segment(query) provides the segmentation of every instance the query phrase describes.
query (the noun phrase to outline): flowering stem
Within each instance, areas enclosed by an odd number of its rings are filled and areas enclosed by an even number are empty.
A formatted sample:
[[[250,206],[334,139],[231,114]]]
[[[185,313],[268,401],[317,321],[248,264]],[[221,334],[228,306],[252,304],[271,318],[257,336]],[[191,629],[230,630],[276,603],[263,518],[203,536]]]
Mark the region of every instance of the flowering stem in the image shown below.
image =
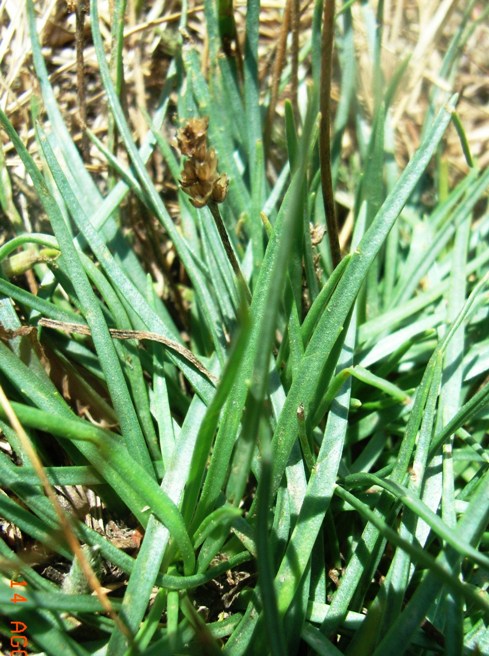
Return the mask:
[[[214,200],[209,200],[208,205],[209,208],[213,217],[227,256],[235,275],[245,291],[246,297],[248,302],[251,303],[251,295],[250,290],[241,270],[237,259],[233,249],[217,204]]]
[[[330,95],[331,91],[332,61],[334,26],[335,0],[324,0],[321,52],[320,110],[321,115],[319,141],[319,146],[321,169],[321,177],[323,200],[326,218],[327,230],[333,268],[337,266],[341,259],[341,253],[339,243],[331,168],[331,142],[330,138],[331,120],[331,110]]]

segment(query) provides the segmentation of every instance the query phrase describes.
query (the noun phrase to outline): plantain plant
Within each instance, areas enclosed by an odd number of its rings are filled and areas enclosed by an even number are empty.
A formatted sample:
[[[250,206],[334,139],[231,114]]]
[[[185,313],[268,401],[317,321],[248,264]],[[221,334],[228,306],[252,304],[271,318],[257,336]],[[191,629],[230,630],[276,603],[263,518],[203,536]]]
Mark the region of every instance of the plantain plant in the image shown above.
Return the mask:
[[[456,75],[464,45],[475,25],[470,2],[452,36],[440,72],[451,92],[431,91],[418,147],[405,166],[396,165],[395,110],[413,71],[408,58],[386,80],[382,45],[383,3],[335,3],[316,0],[309,35],[299,49],[297,3],[287,3],[271,74],[261,75],[260,3],[249,0],[242,30],[232,2],[204,2],[206,51],[188,35],[186,2],[160,98],[145,118],[145,137],[137,140],[126,110],[123,60],[124,0],[115,0],[112,41],[103,38],[97,0],[91,0],[89,22],[104,99],[107,141],[86,130],[83,154],[97,152],[110,173],[92,175],[66,125],[43,58],[32,0],[26,3],[38,97],[32,113],[37,155],[24,144],[4,111],[0,112],[3,133],[22,163],[34,201],[23,205],[32,225],[49,225],[43,232],[26,232],[12,198],[14,182],[2,158],[2,244],[0,248],[0,476],[1,634],[8,651],[29,643],[30,653],[119,656],[177,654],[349,654],[483,654],[489,647],[487,580],[488,458],[486,451],[489,390],[487,199],[489,173],[473,160],[457,107]],[[453,121],[467,159],[466,173],[454,180],[448,174],[444,135]],[[354,42],[361,27],[369,39],[370,105],[358,99],[359,56]],[[148,257],[123,225],[130,206],[147,219]],[[171,191],[162,194],[146,162],[152,157],[163,164]],[[162,295],[148,261],[161,262],[163,244],[174,262],[161,268],[166,290]],[[77,488],[90,505],[75,509],[62,501]],[[331,80],[338,84],[338,102],[331,108]],[[357,145],[347,154],[342,149],[345,135]],[[291,84],[291,100],[278,101]]]

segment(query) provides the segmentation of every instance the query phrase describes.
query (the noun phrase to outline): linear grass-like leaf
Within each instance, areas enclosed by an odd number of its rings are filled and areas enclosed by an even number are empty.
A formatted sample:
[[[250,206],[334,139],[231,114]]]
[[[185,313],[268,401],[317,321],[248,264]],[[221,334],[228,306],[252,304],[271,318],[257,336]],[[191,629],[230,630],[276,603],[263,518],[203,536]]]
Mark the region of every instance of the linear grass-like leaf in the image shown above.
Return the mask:
[[[255,198],[265,174],[262,158],[261,162],[256,156],[256,143],[263,141],[260,108],[260,96],[258,74],[258,46],[260,6],[260,0],[247,0],[245,49],[244,56],[244,98],[247,133],[247,141],[249,172],[253,185],[258,184],[258,189],[252,189],[252,197]]]
[[[421,415],[420,411],[426,403],[426,407],[430,406],[430,411],[424,416],[425,438],[419,442],[424,444],[421,455],[420,466],[424,467],[427,461],[432,435],[433,416],[439,384],[438,382],[441,370],[441,357],[445,349],[465,318],[469,315],[476,301],[478,294],[485,284],[484,278],[478,284],[452,324],[449,330],[433,354],[423,377],[422,383],[418,391],[405,433],[405,437],[397,456],[397,461],[391,476],[394,481],[401,482],[406,472],[416,435],[417,427],[421,421]],[[322,628],[329,632],[343,617],[352,595],[353,581],[359,581],[364,565],[360,566],[357,560],[351,562],[343,578],[343,584],[336,593],[330,608],[330,617],[325,619]],[[362,538],[366,547],[370,550],[374,550],[377,537],[376,530],[368,524]],[[395,562],[403,559],[404,565],[402,577],[407,578],[406,561],[399,551],[395,557]],[[381,500],[378,505],[378,510],[385,513],[386,509],[385,501]],[[407,544],[412,542],[411,534],[408,530],[407,541],[404,537],[400,538]],[[430,453],[434,453],[433,444]],[[420,470],[420,482],[423,475]],[[413,532],[416,528],[410,527]],[[393,610],[392,604],[388,607]],[[404,587],[408,584],[404,582]]]
[[[195,522],[200,520],[200,527],[205,520],[197,511],[198,506],[197,502],[205,472],[207,461],[211,450],[212,440],[218,424],[221,410],[230,394],[240,372],[240,366],[249,337],[250,327],[249,315],[243,306],[240,332],[229,359],[220,384],[217,389],[216,394],[208,409],[200,427],[197,442],[193,454],[193,458],[188,481],[184,506],[184,514],[189,522],[192,518],[192,526],[194,531],[199,530]]]
[[[91,329],[94,344],[100,359],[101,365],[105,373],[106,382],[119,419],[124,437],[137,459],[149,473],[152,469],[149,457],[133,405],[122,372],[108,328],[94,293],[84,271],[68,230],[56,203],[48,191],[44,180],[26,149],[4,113],[0,111],[0,121],[12,140],[34,183],[55,231],[56,237],[78,298],[83,308],[85,317]]]
[[[178,253],[193,283],[196,293],[200,300],[200,306],[218,354],[222,354],[223,348],[221,339],[217,333],[216,328],[219,322],[214,302],[195,262],[197,258],[190,251],[188,245],[180,235],[162,201],[150,177],[135,145],[118,99],[115,93],[106,61],[99,25],[97,1],[91,0],[92,33],[101,75],[107,97],[121,136],[129,155],[135,171],[157,217],[164,227],[173,242]]]
[[[348,420],[348,410],[351,392],[351,379],[348,379],[335,398],[326,426],[319,453],[308,483],[307,489],[297,522],[275,580],[275,584],[279,591],[279,608],[281,615],[285,613],[293,599],[299,582],[303,575],[332,497],[337,474],[342,455]],[[340,358],[341,367],[351,365],[356,324],[352,321]]]
[[[327,635],[335,631],[346,616],[351,601],[360,583],[365,570],[367,557],[374,561],[378,560],[382,544],[382,539],[379,535],[378,529],[372,524],[368,523],[361,537],[364,552],[360,555],[355,552],[350,559],[347,567],[342,577],[342,584],[335,592],[327,615],[321,625],[321,631]],[[399,482],[403,481],[409,465],[414,447],[416,438],[433,380],[436,361],[433,357],[426,368],[421,382],[417,390],[409,419],[404,432],[404,436],[397,455],[395,466],[391,474],[392,479]],[[391,501],[385,497],[380,499],[377,506],[379,517],[390,512],[392,505]]]
[[[76,465],[52,467],[45,467],[44,470],[48,479],[52,485],[62,486],[77,485],[83,485],[89,487],[102,484],[103,480],[90,466]],[[34,470],[24,465],[19,471],[20,477],[25,484],[34,485],[38,483],[38,477]]]
[[[234,460],[236,468],[234,477],[228,482],[227,497],[234,503],[238,503],[244,491],[260,418],[262,404],[266,394],[271,355],[278,312],[286,276],[288,262],[293,251],[294,240],[302,229],[301,206],[305,181],[305,159],[310,147],[313,129],[313,116],[311,112],[302,137],[301,164],[297,170],[289,191],[290,195],[281,231],[276,228],[274,235],[276,239],[276,249],[266,280],[263,273],[264,267],[260,273],[260,278],[265,286],[262,310],[257,317],[256,325],[258,346],[253,355],[254,362],[249,388],[246,411],[243,420],[242,440],[238,442]]]
[[[130,385],[135,407],[147,444],[152,460],[157,460],[160,456],[157,444],[157,438],[151,416],[147,389],[136,343],[129,340],[120,340],[115,346],[121,361],[125,365],[124,370]],[[94,285],[101,295],[108,307],[114,320],[115,325],[122,328],[129,325],[129,318],[116,293],[103,274],[87,256],[81,253],[81,261],[87,273]]]
[[[28,598],[23,604],[23,609],[36,609],[41,608],[44,610],[74,613],[88,613],[103,612],[104,609],[98,599],[92,596],[79,594],[69,595],[53,591],[39,593],[30,589]],[[5,590],[0,587],[0,604],[7,604],[12,594],[12,588]],[[113,605],[115,608],[121,603],[114,599]]]
[[[386,113],[384,105],[378,97],[379,89],[377,89],[374,98],[377,108],[367,155],[368,164],[361,185],[361,201],[366,203],[366,221],[369,226],[381,207],[385,195],[383,177],[385,156],[384,149],[384,140]],[[379,285],[378,283],[381,263],[380,258],[376,258],[368,271],[365,290],[365,299],[366,303],[365,312],[367,318],[378,315],[380,306]],[[374,84],[380,85],[380,73],[378,58],[380,26],[376,30],[375,48],[376,56],[376,68],[374,72]]]
[[[295,426],[295,416],[298,406],[303,403],[307,414],[310,400],[313,396],[327,358],[335,342],[343,330],[343,326],[368,271],[396,219],[432,156],[449,122],[455,98],[452,98],[446,109],[441,111],[429,134],[410,162],[354,252],[346,270],[335,289],[327,310],[321,317],[305,352],[298,376],[292,385],[275,431],[274,442],[274,490],[277,490],[296,435]]]
[[[402,286],[402,291],[395,293],[394,304],[400,304],[411,297],[421,278],[426,275],[436,258],[445,247],[454,234],[456,230],[469,216],[478,200],[488,187],[489,183],[489,170],[486,170],[476,179],[472,183],[468,188],[465,195],[454,212],[447,215],[444,224],[439,226],[436,235],[435,242],[430,244],[430,249],[425,244],[410,265],[409,271],[405,271]],[[453,192],[456,198],[459,195]]]
[[[228,325],[234,323],[236,316],[236,309],[238,300],[237,281],[230,263],[214,220],[209,211],[204,211],[200,213],[201,221],[201,237],[204,248],[207,247],[207,258],[210,283],[216,290],[221,311],[223,316],[227,319]]]
[[[280,656],[286,652],[286,630],[280,616],[278,605],[280,598],[274,584],[274,557],[269,538],[269,521],[271,497],[271,484],[272,480],[271,473],[271,448],[270,441],[268,438],[262,446],[262,454],[260,479],[257,491],[256,540],[258,580],[263,608],[263,620],[267,628],[268,640],[267,640],[272,656]]]
[[[344,483],[349,487],[377,485],[386,490],[401,500],[404,505],[427,523],[436,533],[456,550],[460,552],[463,556],[471,558],[483,567],[489,569],[489,558],[482,554],[462,539],[454,539],[449,526],[414,494],[407,488],[397,483],[387,480],[380,479],[379,477],[371,474],[362,473],[360,474],[347,476]]]
[[[70,206],[71,213],[82,233],[90,244],[92,250],[105,270],[107,274],[127,302],[131,302],[132,308],[139,316],[144,323],[154,326],[165,336],[170,336],[167,328],[155,313],[142,294],[134,286],[124,273],[108,250],[100,236],[88,221],[84,210],[72,193],[70,188],[67,184],[62,170],[50,145],[49,140],[45,139],[40,141],[49,165],[56,174],[57,182],[62,190],[67,202]],[[189,379],[195,386],[197,392],[208,398],[211,387],[208,380],[204,382],[201,374],[188,365],[178,354],[169,354],[169,358],[184,370]]]
[[[226,481],[232,452],[241,421],[252,371],[255,354],[262,347],[259,341],[258,322],[253,322],[248,344],[239,375],[229,397],[222,415],[213,451],[206,476],[199,505],[196,511],[195,523],[200,523],[215,503]],[[276,221],[274,233],[268,245],[260,274],[253,295],[250,311],[251,315],[261,317],[265,311],[269,283],[276,258],[279,244],[278,236],[281,232],[290,198],[291,192],[289,188]],[[242,472],[241,476],[246,480],[247,472]]]
[[[66,160],[72,171],[76,171],[78,180],[77,192],[81,201],[92,203],[99,194],[98,190],[91,177],[85,168],[83,161],[64,122],[59,106],[50,83],[47,69],[42,55],[35,18],[34,4],[32,0],[26,0],[27,11],[31,41],[33,60],[41,90],[44,103],[58,140],[58,144],[62,151]]]
[[[458,410],[462,396],[463,366],[463,356],[465,349],[465,327],[460,326],[447,345],[444,366],[444,383],[440,396],[441,410],[439,424],[446,424]],[[448,321],[455,321],[465,302],[467,288],[466,277],[467,255],[471,228],[469,220],[458,228],[455,238],[452,259],[453,264],[448,302]],[[437,612],[445,628],[447,640],[447,656],[454,656],[463,649],[463,603],[461,598],[449,592],[438,606]],[[443,460],[441,504],[441,512],[444,522],[453,529],[456,525],[455,490],[456,484],[453,457],[453,437],[448,443],[444,444],[442,454]]]
[[[429,445],[434,429],[435,413],[441,378],[441,357],[438,351],[434,360],[433,376],[427,397],[413,461],[412,470],[415,474],[410,478],[409,485],[412,503],[407,504],[410,510],[403,513],[399,535],[407,543],[423,547],[427,536],[424,531],[424,539],[419,536],[420,545],[416,539],[417,533],[420,526],[419,518],[424,515],[429,516],[430,520],[429,525],[433,527],[433,523],[446,534],[446,528],[436,515],[423,505],[419,505],[417,499],[422,495],[426,474]],[[365,643],[372,651],[380,638],[400,612],[409,581],[413,574],[414,569],[411,563],[412,554],[403,549],[397,549],[387,574],[385,585],[385,594],[377,598],[372,606],[373,611],[355,637],[352,654],[358,653]],[[381,483],[391,492],[395,489],[396,483],[390,481]],[[404,494],[400,499],[404,501]],[[394,488],[389,487],[393,484]]]
[[[27,6],[32,49],[33,53],[33,61],[40,84],[43,98],[52,126],[56,141],[56,145],[62,154],[67,170],[77,172],[77,182],[72,187],[73,192],[84,206],[90,209],[88,213],[91,220],[106,242],[110,241],[113,249],[118,257],[123,260],[126,273],[136,284],[141,284],[144,277],[144,273],[140,264],[132,250],[128,248],[126,242],[117,226],[112,214],[118,207],[128,189],[123,180],[117,183],[109,195],[112,202],[109,212],[101,216],[98,210],[101,198],[97,188],[86,170],[76,147],[63,121],[48,75],[37,34],[33,3],[28,1]],[[168,101],[168,94],[160,109],[154,117],[155,125],[159,123],[165,114]],[[143,159],[147,159],[152,149],[153,145],[149,141],[142,145],[141,152]],[[86,249],[86,242],[78,236],[77,243]],[[169,322],[169,314],[164,317]],[[159,309],[164,308],[161,303]],[[171,79],[171,70],[168,75]]]
[[[35,645],[47,654],[52,654],[63,653],[67,656],[90,656],[90,652],[68,635],[68,625],[64,622],[60,620],[58,615],[50,611],[43,611],[32,609],[26,609],[18,608],[11,610],[10,615],[11,620],[16,620],[24,622],[28,627],[29,635]],[[17,646],[22,647],[20,641]]]
[[[159,626],[159,621],[165,609],[166,602],[176,596],[178,600],[178,594],[164,590],[160,590],[157,594],[155,599],[146,619],[142,624],[130,648],[126,653],[130,656],[135,653],[141,653],[146,649],[157,630]],[[167,613],[167,634],[169,630],[168,627],[173,624],[172,615],[170,606]]]
[[[267,585],[275,587],[277,600],[277,612],[287,627],[290,620],[284,619],[289,608],[294,611],[291,601],[300,593],[301,586],[305,586],[306,595],[309,585],[306,581],[310,568],[310,558],[316,539],[324,520],[324,516],[328,508],[328,499],[331,499],[333,487],[343,448],[342,440],[337,437],[345,434],[347,423],[347,416],[344,411],[347,406],[350,392],[350,381],[347,381],[343,391],[336,400],[336,404],[329,418],[321,449],[311,474],[307,489],[302,493],[297,510],[298,517],[294,529],[274,582],[268,580]],[[245,615],[232,639],[236,639],[240,632],[254,631],[254,641],[259,640],[258,644],[264,649],[263,637],[259,632],[263,633],[263,623],[268,626],[267,614],[253,614],[254,601],[247,607],[250,612]],[[344,353],[345,360],[342,364],[351,363],[351,345],[349,344]],[[354,331],[353,323],[349,335],[353,339]],[[317,497],[321,497],[321,509],[318,508]],[[300,632],[303,623],[303,619],[296,630]]]
[[[433,602],[439,594],[444,584],[449,584],[456,591],[463,594],[467,586],[451,574],[453,567],[460,562],[460,557],[451,550],[447,550],[440,553],[437,559],[437,565],[449,569],[445,580],[440,580],[434,571],[429,571],[414,593],[403,612],[392,626],[375,651],[373,656],[386,656],[392,653],[393,648],[401,655],[409,648],[414,630],[419,626]],[[479,487],[462,518],[458,523],[456,529],[456,536],[471,542],[477,542],[480,538],[489,518],[489,507],[487,503],[487,497],[489,493],[489,475],[486,473]],[[489,604],[486,598],[470,587],[470,600],[484,611],[485,616],[489,617]]]
[[[439,587],[446,585],[469,600],[486,613],[489,613],[489,601],[475,591],[472,586],[465,584],[457,577],[452,574],[450,563],[443,552],[436,560],[419,546],[405,540],[395,531],[378,515],[369,509],[367,505],[361,502],[354,496],[339,486],[335,486],[335,493],[356,509],[390,541],[395,545],[407,551],[413,559],[425,565],[429,570],[430,581],[436,580]],[[485,510],[488,515],[489,511]]]
[[[59,528],[55,522],[48,522],[45,516],[41,519],[33,515],[19,504],[8,497],[3,495],[0,499],[0,511],[3,517],[39,543],[43,544],[46,548],[55,550],[62,556],[69,559],[70,553],[63,544],[57,544],[57,540],[52,534]]]
[[[309,623],[306,623],[302,631],[301,636],[310,647],[314,649],[314,653],[320,656],[339,656],[343,653],[333,645],[316,627]]]
[[[150,599],[151,592],[162,566],[167,569],[176,555],[174,545],[169,546],[171,536],[170,525],[160,523],[155,517],[150,516],[143,541],[125,593],[122,609],[127,624],[133,632],[137,631]],[[178,447],[174,451],[172,461],[166,471],[161,486],[162,493],[171,503],[173,507],[179,508],[182,504],[185,487],[190,474],[192,459],[200,426],[207,408],[198,397],[194,396],[182,426],[178,440]],[[109,642],[108,654],[118,655],[126,641],[121,631],[115,630]],[[189,567],[195,568],[195,556],[192,546],[189,552],[185,537],[186,561],[185,573],[189,574]],[[183,522],[180,528],[185,528]]]
[[[121,478],[126,481],[126,492],[124,500],[144,525],[149,511],[153,512],[171,531],[180,549],[185,562],[186,574],[190,573],[194,566],[194,555],[188,534],[184,526],[182,517],[172,501],[165,492],[158,487],[152,478],[144,474],[142,468],[130,457],[128,452],[116,437],[105,431],[80,420],[64,418],[62,424],[54,417],[45,412],[17,404],[12,405],[24,425],[43,429],[61,438],[82,442],[96,447],[98,455],[90,462],[104,478],[110,477],[110,468]],[[124,488],[115,486],[121,493]],[[90,453],[87,448],[84,453]]]

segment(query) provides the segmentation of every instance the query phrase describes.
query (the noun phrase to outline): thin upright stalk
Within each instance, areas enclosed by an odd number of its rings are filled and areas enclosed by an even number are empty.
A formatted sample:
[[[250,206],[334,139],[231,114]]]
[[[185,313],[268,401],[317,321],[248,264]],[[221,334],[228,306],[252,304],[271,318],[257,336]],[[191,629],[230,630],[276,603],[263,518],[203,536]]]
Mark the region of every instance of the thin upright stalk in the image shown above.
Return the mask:
[[[245,291],[246,297],[248,302],[251,302],[251,294],[247,283],[243,275],[232,246],[219,210],[217,203],[211,200],[208,204],[208,206],[214,219],[217,229],[225,250],[227,257],[236,276]]]
[[[299,53],[300,14],[300,0],[292,0],[291,5],[291,32],[292,36],[291,51],[291,100],[296,120],[299,118],[298,101],[298,75]]]
[[[85,85],[85,71],[84,52],[85,38],[84,34],[85,26],[85,16],[88,10],[86,0],[79,0],[76,4],[75,10],[76,20],[76,61],[77,83],[77,96],[79,111],[79,117],[81,129],[81,150],[83,158],[87,163],[89,155],[89,142],[86,130],[87,128],[87,115]]]
[[[330,101],[332,72],[332,61],[334,30],[335,0],[324,0],[323,11],[323,22],[321,44],[320,106],[321,115],[319,139],[322,193],[326,219],[327,231],[333,268],[337,266],[341,259],[332,180],[331,163],[331,105]]]
[[[284,66],[287,38],[291,16],[291,10],[292,0],[288,0],[284,11],[283,20],[276,49],[272,73],[271,94],[266,121],[266,127],[264,133],[264,150],[268,154],[270,145],[273,120],[278,99],[280,79],[281,74]]]

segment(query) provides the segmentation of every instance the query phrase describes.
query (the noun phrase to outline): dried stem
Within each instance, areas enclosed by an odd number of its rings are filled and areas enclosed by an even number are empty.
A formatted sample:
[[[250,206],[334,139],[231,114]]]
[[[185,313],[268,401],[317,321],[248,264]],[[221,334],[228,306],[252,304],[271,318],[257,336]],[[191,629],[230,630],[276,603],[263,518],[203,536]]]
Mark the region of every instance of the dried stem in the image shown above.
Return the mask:
[[[321,172],[321,179],[323,200],[326,217],[327,230],[333,267],[337,266],[341,259],[332,180],[331,165],[331,104],[330,100],[332,71],[332,59],[334,32],[335,0],[324,0],[323,11],[323,21],[321,45],[320,107],[321,116],[319,140]]]
[[[300,15],[300,0],[292,0],[291,5],[291,32],[292,36],[291,53],[291,99],[292,105],[296,119],[297,120],[299,116],[298,107],[298,74],[299,52]]]
[[[175,341],[153,332],[138,330],[128,330],[114,329],[110,328],[109,331],[112,337],[123,340],[128,339],[146,340],[158,342],[175,352],[191,364],[201,373],[207,377],[211,382],[217,382],[216,377],[207,370],[191,351]],[[91,332],[90,328],[83,324],[64,322],[43,317],[37,322],[42,326],[70,333],[71,332],[90,336]]]
[[[266,153],[269,149],[272,129],[271,129],[277,103],[280,79],[284,64],[287,37],[289,28],[292,0],[288,0],[285,8],[282,26],[280,33],[273,65],[271,89],[271,96],[266,121],[266,127],[264,133],[264,147]]]
[[[84,161],[87,162],[89,158],[89,142],[86,130],[87,128],[87,116],[85,86],[85,73],[84,52],[85,40],[84,36],[85,22],[85,15],[87,12],[86,0],[79,0],[76,4],[76,59],[77,81],[77,97],[79,108],[79,118],[82,132],[81,139],[81,151]]]

